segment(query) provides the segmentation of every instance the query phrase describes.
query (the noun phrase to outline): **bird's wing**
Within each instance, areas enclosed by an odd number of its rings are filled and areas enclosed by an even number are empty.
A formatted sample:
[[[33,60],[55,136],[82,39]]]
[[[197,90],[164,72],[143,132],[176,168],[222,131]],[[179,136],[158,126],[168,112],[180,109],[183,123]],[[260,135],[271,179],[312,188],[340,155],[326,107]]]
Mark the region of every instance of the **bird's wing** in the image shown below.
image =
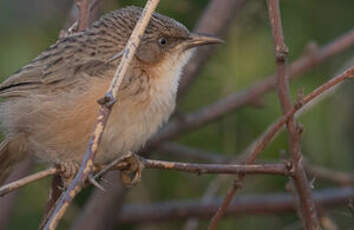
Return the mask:
[[[30,63],[16,72],[3,82],[0,85],[0,97],[10,97],[25,96],[37,89],[39,90],[43,89],[47,89],[53,86],[59,85],[64,88],[66,84],[71,84],[82,76],[105,76],[104,72],[114,67],[117,59],[116,57],[113,62],[109,60],[107,61],[84,57],[78,55],[70,55],[70,56],[63,54],[64,58],[59,55],[50,56],[50,51],[45,51]]]

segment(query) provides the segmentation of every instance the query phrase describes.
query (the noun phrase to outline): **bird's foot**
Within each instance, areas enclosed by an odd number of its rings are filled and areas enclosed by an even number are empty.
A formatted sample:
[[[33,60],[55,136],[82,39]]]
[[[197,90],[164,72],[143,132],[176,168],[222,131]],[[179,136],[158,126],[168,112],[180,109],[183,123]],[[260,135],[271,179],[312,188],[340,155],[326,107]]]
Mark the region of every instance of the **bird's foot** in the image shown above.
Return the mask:
[[[64,188],[67,188],[70,184],[79,170],[80,168],[80,164],[76,162],[72,161],[67,161],[69,162],[60,162],[58,166],[61,172],[61,177],[63,184]]]
[[[139,156],[133,153],[129,152],[129,153],[122,157],[120,161],[119,162],[120,164],[125,163],[126,165],[124,168],[120,169],[120,176],[122,183],[123,183],[128,186],[134,185],[140,181],[144,165]]]

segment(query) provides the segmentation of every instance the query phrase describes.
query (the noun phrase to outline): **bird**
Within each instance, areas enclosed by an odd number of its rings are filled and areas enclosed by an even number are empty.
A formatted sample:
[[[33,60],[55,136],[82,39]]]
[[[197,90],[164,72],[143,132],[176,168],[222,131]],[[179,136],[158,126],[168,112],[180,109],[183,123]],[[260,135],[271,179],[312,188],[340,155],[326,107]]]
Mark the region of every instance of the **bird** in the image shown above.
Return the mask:
[[[0,146],[0,185],[12,170],[15,164],[28,156],[33,156],[43,162],[62,166],[68,171],[80,164],[88,144],[97,116],[99,107],[97,100],[103,97],[111,82],[125,46],[142,12],[142,8],[130,6],[110,12],[103,16],[84,31],[71,34],[57,41],[43,52],[0,84],[0,97],[5,99],[0,106],[0,116],[1,126],[5,136]],[[183,24],[171,18],[155,12],[146,29],[139,46],[120,87],[117,96],[118,100],[113,107],[101,140],[94,163],[105,164],[128,152],[136,152],[146,143],[169,118],[175,107],[178,84],[184,65],[189,62],[196,47],[223,42],[219,38],[210,35],[190,32]]]

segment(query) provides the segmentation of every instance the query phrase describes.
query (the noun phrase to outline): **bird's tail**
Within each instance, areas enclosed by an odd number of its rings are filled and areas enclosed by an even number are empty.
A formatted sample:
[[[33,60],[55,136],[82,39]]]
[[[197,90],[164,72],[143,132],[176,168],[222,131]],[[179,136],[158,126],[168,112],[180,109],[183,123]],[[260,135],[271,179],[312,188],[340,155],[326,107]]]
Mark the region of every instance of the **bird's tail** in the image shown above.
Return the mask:
[[[3,185],[3,184],[7,177],[11,172],[15,164],[22,160],[22,154],[14,153],[11,150],[10,152],[11,147],[11,143],[6,139],[0,143],[0,186]]]

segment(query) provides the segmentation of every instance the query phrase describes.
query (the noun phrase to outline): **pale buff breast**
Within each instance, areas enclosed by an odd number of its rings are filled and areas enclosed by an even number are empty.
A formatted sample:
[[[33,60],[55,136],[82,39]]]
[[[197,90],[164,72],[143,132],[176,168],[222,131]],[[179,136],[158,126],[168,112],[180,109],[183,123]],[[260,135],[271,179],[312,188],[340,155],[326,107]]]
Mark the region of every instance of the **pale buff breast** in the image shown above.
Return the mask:
[[[154,135],[160,126],[168,120],[175,107],[176,94],[178,86],[178,82],[184,65],[192,55],[192,51],[188,51],[182,56],[177,56],[165,61],[162,64],[147,72],[151,76],[148,76],[148,86],[147,90],[138,95],[135,95],[135,104],[128,100],[121,101],[113,110],[103,137],[103,142],[100,148],[100,153],[96,158],[98,162],[107,162],[129,151],[135,152],[144,145],[149,138]]]

